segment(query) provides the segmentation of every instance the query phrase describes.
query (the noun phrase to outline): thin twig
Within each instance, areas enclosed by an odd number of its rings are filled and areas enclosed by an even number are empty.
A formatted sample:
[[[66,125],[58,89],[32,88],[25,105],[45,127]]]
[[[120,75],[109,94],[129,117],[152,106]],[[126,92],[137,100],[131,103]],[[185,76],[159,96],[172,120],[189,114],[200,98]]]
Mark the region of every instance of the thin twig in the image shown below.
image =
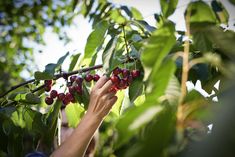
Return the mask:
[[[186,83],[188,79],[189,63],[189,52],[190,44],[189,40],[190,36],[190,18],[191,10],[187,10],[185,21],[186,25],[186,31],[185,35],[189,38],[185,40],[184,46],[183,61],[183,65],[182,69],[183,69],[182,73],[181,82],[181,92],[180,105],[182,105],[183,100],[186,95],[187,90],[186,85]]]
[[[85,68],[78,70],[66,73],[65,72],[63,73],[58,74],[54,75],[53,81],[54,80],[56,80],[60,78],[65,76],[66,75],[68,77],[75,74],[85,72],[92,70],[98,69],[104,67],[101,64],[99,65],[94,66],[86,68]],[[37,80],[34,79],[30,79],[32,80],[29,80],[25,82],[19,84],[11,87],[9,90],[2,94],[1,94],[0,98],[4,97],[5,96],[12,91],[18,88],[33,82]],[[33,93],[43,88],[45,86],[43,85],[41,86],[40,86],[37,88],[33,90],[32,89],[32,93]]]

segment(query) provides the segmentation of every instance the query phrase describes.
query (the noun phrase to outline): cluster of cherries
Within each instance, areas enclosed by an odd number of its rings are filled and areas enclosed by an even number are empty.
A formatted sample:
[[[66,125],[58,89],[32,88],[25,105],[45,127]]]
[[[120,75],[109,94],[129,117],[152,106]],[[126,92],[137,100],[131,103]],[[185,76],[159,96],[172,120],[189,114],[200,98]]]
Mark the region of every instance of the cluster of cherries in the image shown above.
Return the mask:
[[[116,91],[120,90],[125,89],[132,83],[133,79],[134,79],[140,76],[140,71],[136,69],[131,71],[127,69],[121,69],[118,67],[114,69],[110,78],[111,82],[112,80],[113,85],[110,90],[111,91]]]
[[[44,88],[46,92],[50,92],[49,97],[48,95],[45,99],[46,104],[50,105],[53,104],[55,98],[56,100],[56,98],[61,101],[62,101],[64,105],[66,105],[70,103],[70,102],[75,103],[75,93],[79,94],[77,95],[82,95],[82,84],[83,80],[87,81],[85,82],[97,81],[101,78],[100,77],[98,74],[94,74],[94,75],[88,73],[88,74],[85,75],[84,80],[81,76],[76,76],[74,75],[69,77],[70,82],[67,83],[68,92],[66,93],[59,93],[55,90],[51,90],[53,82],[52,80],[45,80],[44,83]],[[115,91],[122,90],[120,89],[125,89],[130,85],[133,80],[134,79],[140,76],[140,71],[135,69],[131,71],[127,69],[121,69],[118,67],[112,71],[110,78],[111,82],[112,80],[113,85],[110,90],[110,92]]]

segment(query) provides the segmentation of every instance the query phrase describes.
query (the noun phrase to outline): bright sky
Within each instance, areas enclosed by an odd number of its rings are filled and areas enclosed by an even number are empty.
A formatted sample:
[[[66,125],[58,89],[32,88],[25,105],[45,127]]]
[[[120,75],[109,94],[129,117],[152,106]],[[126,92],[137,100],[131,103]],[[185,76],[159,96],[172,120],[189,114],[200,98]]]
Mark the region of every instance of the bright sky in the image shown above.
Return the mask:
[[[34,53],[35,61],[40,71],[43,71],[45,66],[49,63],[54,63],[62,56],[68,51],[72,54],[85,51],[84,50],[87,38],[91,31],[91,24],[85,19],[81,16],[79,16],[74,19],[75,26],[71,26],[71,27],[67,29],[67,32],[72,41],[65,45],[58,39],[57,35],[53,33],[50,29],[47,29],[44,38],[46,46],[39,47],[32,44],[34,48]],[[153,17],[153,13],[160,13],[160,6],[159,1],[155,0],[112,0],[112,2],[118,5],[122,4],[135,7],[141,12],[145,20],[151,25],[155,25],[155,21]],[[177,8],[173,16],[169,18],[176,23],[176,30],[184,30],[185,28],[184,21],[184,17],[183,17],[185,9],[190,0],[179,0]],[[235,14],[235,7],[231,5],[227,0],[222,2],[230,13],[230,19],[234,24],[235,18],[234,20]],[[69,60],[69,56],[65,61],[62,68],[66,71],[68,69],[70,58]],[[22,76],[28,78],[27,73],[23,73]],[[39,53],[39,50],[42,50],[42,53]]]

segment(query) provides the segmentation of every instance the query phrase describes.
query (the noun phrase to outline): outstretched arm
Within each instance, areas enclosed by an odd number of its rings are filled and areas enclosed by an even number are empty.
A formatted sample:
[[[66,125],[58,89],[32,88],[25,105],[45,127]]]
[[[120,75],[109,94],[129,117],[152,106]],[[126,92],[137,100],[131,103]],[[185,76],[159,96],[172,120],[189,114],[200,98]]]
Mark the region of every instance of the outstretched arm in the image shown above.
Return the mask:
[[[90,100],[87,112],[86,113],[81,120],[77,127],[73,132],[59,148],[53,152],[52,157],[83,157],[87,148],[88,145],[94,134],[96,130],[101,124],[103,120],[104,117],[108,114],[112,107],[115,102],[116,102],[117,98],[115,95],[117,93],[113,92],[108,92],[112,85],[112,82],[105,76],[104,76],[100,78],[100,79],[95,85],[92,90],[90,96]]]

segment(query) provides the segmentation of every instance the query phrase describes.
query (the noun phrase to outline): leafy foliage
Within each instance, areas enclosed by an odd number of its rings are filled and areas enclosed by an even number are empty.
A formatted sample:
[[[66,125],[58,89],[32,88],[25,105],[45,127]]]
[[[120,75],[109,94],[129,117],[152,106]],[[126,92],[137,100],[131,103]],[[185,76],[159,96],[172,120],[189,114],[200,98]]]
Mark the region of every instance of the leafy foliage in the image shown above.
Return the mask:
[[[96,1],[92,0],[80,1],[61,1],[64,5],[55,7],[55,15],[51,13],[57,2],[43,2],[39,5],[27,1],[0,2],[3,15],[10,18],[0,18],[0,24],[4,24],[3,30],[10,24],[13,29],[4,31],[0,52],[6,51],[8,56],[5,58],[11,59],[17,56],[16,47],[26,55],[28,50],[23,49],[22,39],[32,37],[42,43],[41,36],[44,31],[44,27],[51,23],[57,34],[61,30],[54,24],[58,19],[64,25],[71,24],[73,16],[77,15],[71,12],[79,8],[79,13],[92,22],[93,30],[87,40],[84,55],[80,53],[71,56],[71,61],[68,71],[72,73],[86,63],[92,67],[101,58],[104,72],[108,75],[117,67],[133,70],[140,69],[140,76],[131,83],[128,89],[117,92],[118,101],[99,129],[100,137],[96,156],[126,156],[131,157],[142,156],[230,156],[234,154],[232,147],[234,143],[234,129],[232,120],[234,109],[231,97],[234,92],[234,81],[235,35],[233,30],[224,29],[220,24],[228,24],[229,15],[222,2],[213,0],[210,5],[203,1],[194,1],[189,3],[185,11],[185,22],[187,26],[185,31],[176,31],[175,24],[169,18],[175,11],[178,1],[160,1],[161,13],[156,16],[156,26],[151,26],[146,22],[141,14],[136,8],[122,5],[118,6],[104,0]],[[70,53],[66,53],[56,63],[48,64],[43,72],[34,72],[36,80],[27,84],[27,88],[23,88],[5,96],[0,99],[0,156],[23,156],[27,153],[38,148],[49,155],[53,150],[53,143],[58,133],[58,119],[60,115],[61,101],[56,101],[50,106],[46,105],[43,100],[47,95],[41,87],[45,79],[54,79],[53,84],[57,84],[57,76],[64,77],[66,85],[70,83],[67,76],[61,76],[61,66]],[[89,93],[94,83],[82,83],[82,95],[75,95],[75,103],[67,105],[65,109],[70,127],[76,127],[87,108],[89,103]],[[189,78],[185,81],[201,81],[203,89],[215,93],[206,97],[195,90],[187,91],[183,96],[183,88],[186,83],[182,78],[186,74]],[[17,67],[14,62],[9,63],[9,67],[3,66],[5,62],[0,67],[5,74],[18,76],[23,66],[19,66],[19,70],[14,74],[8,71]],[[36,28],[32,29],[27,15],[21,28],[13,26],[22,23],[21,17],[29,14]],[[222,88],[215,90],[214,83],[219,80]],[[44,18],[37,12],[44,14],[40,10],[46,11],[48,18]],[[214,125],[210,134],[206,127],[210,124]],[[17,12],[18,16],[15,23],[11,21]],[[183,67],[186,61],[188,68],[185,74]],[[216,97],[220,98],[217,103],[211,101]],[[11,35],[12,40],[8,41],[7,34]],[[77,75],[82,77],[86,73],[81,72]],[[9,46],[15,43],[14,51]],[[64,10],[65,14],[60,15],[60,10]],[[28,27],[31,31],[22,31]],[[9,7],[2,8],[2,4]],[[61,89],[65,89],[62,84]],[[189,44],[187,48],[187,39]]]

